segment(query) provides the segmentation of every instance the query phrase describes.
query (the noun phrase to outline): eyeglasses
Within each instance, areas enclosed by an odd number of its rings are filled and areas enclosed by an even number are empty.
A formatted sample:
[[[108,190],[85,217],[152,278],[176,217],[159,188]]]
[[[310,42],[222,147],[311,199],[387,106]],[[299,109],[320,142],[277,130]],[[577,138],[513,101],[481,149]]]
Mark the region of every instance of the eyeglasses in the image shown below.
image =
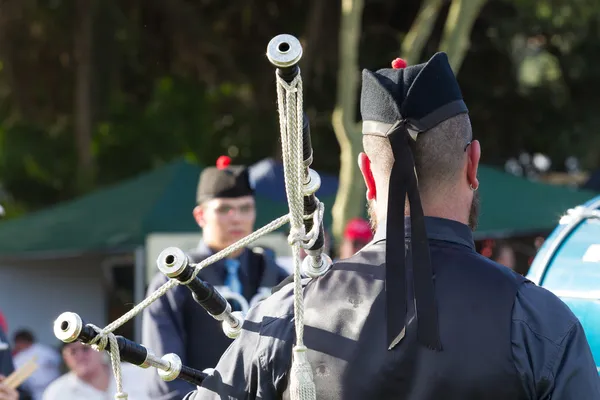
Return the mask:
[[[236,212],[242,215],[247,215],[254,211],[255,207],[252,205],[248,204],[237,207],[225,205],[223,205],[216,208],[214,210],[217,214],[223,216],[228,215],[235,211]]]
[[[467,148],[472,144],[472,140],[470,140],[465,146],[463,151],[466,152]]]

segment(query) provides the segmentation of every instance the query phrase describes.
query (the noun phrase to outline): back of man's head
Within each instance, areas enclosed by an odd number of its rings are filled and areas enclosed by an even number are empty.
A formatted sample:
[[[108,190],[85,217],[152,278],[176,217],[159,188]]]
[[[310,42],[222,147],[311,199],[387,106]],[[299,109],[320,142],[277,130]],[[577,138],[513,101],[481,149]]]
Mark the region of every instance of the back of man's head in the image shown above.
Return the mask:
[[[442,122],[430,130],[419,134],[413,148],[415,167],[418,179],[419,192],[424,203],[428,203],[438,197],[452,192],[464,176],[464,170],[466,159],[465,148],[472,138],[472,131],[469,117],[467,113],[457,115]],[[373,173],[377,186],[378,199],[387,198],[390,174],[394,159],[389,140],[385,137],[370,135],[363,135],[363,149],[370,160]]]

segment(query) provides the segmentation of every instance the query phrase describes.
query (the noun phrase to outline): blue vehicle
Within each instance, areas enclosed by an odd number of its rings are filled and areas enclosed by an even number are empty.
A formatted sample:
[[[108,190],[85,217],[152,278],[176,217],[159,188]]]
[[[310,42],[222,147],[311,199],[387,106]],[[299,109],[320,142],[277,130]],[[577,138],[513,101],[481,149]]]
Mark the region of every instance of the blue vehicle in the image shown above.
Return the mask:
[[[600,195],[584,204],[568,211],[540,249],[535,258],[527,275],[528,279],[552,292],[565,302],[582,323],[597,366],[600,373]]]

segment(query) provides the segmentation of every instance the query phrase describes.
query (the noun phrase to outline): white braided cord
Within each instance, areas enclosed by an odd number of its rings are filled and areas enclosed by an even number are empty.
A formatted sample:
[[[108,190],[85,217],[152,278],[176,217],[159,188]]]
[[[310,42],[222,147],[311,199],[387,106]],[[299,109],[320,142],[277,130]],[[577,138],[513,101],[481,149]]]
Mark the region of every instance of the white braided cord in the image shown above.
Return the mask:
[[[89,343],[96,351],[104,351],[107,344],[110,344],[110,356],[111,364],[116,383],[116,389],[115,400],[128,400],[128,395],[123,390],[121,368],[120,353],[117,340],[114,334],[111,332],[105,335],[99,335],[102,331],[100,328],[92,324],[87,324],[99,334]]]
[[[303,161],[303,104],[302,81],[300,72],[289,84],[276,73],[278,105],[280,124],[285,182],[286,190],[290,212],[290,223],[291,227],[288,241],[292,247],[294,260],[294,315],[296,338],[296,344],[293,349],[293,361],[291,370],[290,389],[292,400],[316,400],[316,393],[312,371],[306,355],[306,348],[303,341],[304,325],[304,305],[302,287],[300,247],[306,247],[309,241],[314,244],[320,223],[315,225],[311,231],[312,237],[306,235],[304,224],[304,174],[305,169]],[[316,220],[321,214],[320,209],[315,212]]]

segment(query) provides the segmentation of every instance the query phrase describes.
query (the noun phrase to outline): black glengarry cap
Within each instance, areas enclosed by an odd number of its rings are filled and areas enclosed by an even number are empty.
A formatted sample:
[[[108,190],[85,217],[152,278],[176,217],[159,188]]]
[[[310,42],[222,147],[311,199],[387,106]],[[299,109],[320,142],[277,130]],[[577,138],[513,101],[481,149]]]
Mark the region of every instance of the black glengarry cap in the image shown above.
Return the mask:
[[[254,190],[250,181],[248,168],[244,166],[237,166],[231,165],[231,159],[226,156],[222,156],[217,159],[216,167],[208,167],[204,169],[200,175],[197,191],[196,201],[198,205],[214,198],[233,198],[254,195]]]

